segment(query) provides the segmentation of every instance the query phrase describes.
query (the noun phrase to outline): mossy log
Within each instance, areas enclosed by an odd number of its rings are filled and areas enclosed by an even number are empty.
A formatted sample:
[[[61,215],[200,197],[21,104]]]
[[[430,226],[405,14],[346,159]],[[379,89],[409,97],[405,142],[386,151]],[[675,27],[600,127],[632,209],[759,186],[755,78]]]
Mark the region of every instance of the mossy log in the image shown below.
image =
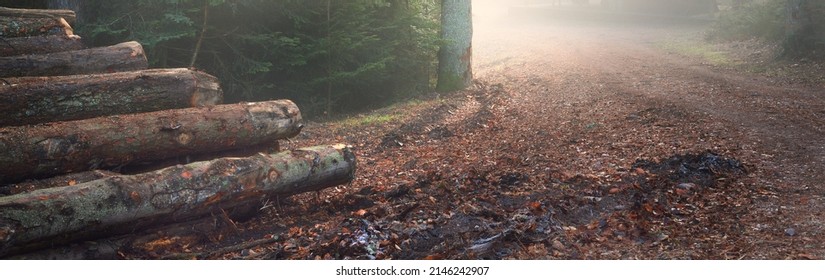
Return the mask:
[[[244,206],[266,198],[319,190],[351,181],[354,175],[356,163],[354,154],[343,145],[305,148],[273,154],[261,154],[245,158],[224,158],[172,167],[153,172],[135,175],[120,175],[71,186],[39,190],[24,194],[0,197],[0,256],[14,254],[66,242],[139,230],[151,225],[184,221],[225,209]]]
[[[45,54],[27,55],[0,57],[0,77],[47,76],[54,76],[84,74],[108,73],[137,70],[142,70],[148,68],[148,62],[142,46],[136,42],[132,41],[111,46]]]
[[[7,78],[0,86],[0,110],[8,117],[0,119],[0,126],[15,126],[60,121],[86,119],[103,116],[216,105],[222,102],[223,94],[217,78],[203,72],[186,69],[152,69],[146,70],[105,74],[100,74],[42,77]]]
[[[168,110],[136,114],[112,116],[28,126],[0,127],[0,183],[14,183],[26,179],[46,178],[61,174],[117,167],[133,163],[158,160],[200,153],[207,153],[267,143],[297,135],[303,126],[299,108],[288,100]]]
[[[79,50],[85,47],[79,36],[71,35],[72,36],[60,35],[48,35],[46,36],[39,36],[12,38],[6,38],[0,41],[0,57],[37,54],[43,54],[59,52]]]

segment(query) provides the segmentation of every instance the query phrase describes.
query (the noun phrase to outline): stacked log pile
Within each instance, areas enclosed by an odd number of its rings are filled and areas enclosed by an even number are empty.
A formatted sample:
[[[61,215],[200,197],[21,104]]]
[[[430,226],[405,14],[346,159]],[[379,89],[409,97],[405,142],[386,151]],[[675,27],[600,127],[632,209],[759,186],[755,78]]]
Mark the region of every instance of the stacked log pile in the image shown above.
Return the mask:
[[[0,168],[0,258],[62,244],[131,232],[150,226],[176,223],[255,203],[267,198],[318,190],[348,182],[354,177],[355,157],[346,146],[340,144],[283,151],[278,150],[277,141],[297,135],[303,126],[300,111],[292,101],[284,100],[239,104],[222,104],[223,96],[218,79],[206,73],[188,69],[148,69],[147,59],[139,42],[128,42],[104,48],[85,48],[70,27],[75,13],[64,10],[32,10],[0,8],[0,37],[6,44],[0,47]]]

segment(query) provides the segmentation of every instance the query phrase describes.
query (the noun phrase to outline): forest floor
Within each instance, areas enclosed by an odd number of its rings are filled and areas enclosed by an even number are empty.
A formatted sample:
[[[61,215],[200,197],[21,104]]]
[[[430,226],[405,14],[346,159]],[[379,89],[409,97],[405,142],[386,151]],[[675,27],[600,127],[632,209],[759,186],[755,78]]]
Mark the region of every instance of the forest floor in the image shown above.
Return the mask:
[[[192,237],[156,232],[146,243],[118,252],[121,258],[298,259],[825,259],[825,134],[825,85],[820,64],[812,62],[771,63],[772,48],[755,42],[704,44],[701,25],[655,25],[540,22],[476,24],[474,47],[475,84],[468,90],[408,102],[336,122],[310,123],[299,136],[281,146],[285,149],[338,142],[352,145],[358,161],[356,178],[351,184],[266,202],[259,215],[247,220],[230,221],[231,230],[208,231]]]

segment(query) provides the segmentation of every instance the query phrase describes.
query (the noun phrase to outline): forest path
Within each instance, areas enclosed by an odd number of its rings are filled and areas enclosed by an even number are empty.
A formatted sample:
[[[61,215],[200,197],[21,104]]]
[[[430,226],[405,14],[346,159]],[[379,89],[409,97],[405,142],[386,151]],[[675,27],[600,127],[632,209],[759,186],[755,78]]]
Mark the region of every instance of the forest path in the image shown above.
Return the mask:
[[[657,27],[637,25],[545,22],[510,26],[477,25],[474,44],[476,77],[489,83],[502,83],[512,94],[513,107],[527,116],[511,120],[515,124],[531,125],[523,130],[543,129],[569,131],[564,126],[577,122],[597,125],[608,133],[583,132],[586,146],[559,147],[568,158],[558,158],[585,166],[608,162],[627,167],[628,161],[710,150],[742,161],[750,171],[749,178],[740,181],[760,193],[748,199],[750,205],[737,218],[743,223],[733,232],[720,233],[717,237],[737,239],[751,248],[737,248],[737,258],[794,258],[795,254],[825,256],[822,237],[825,229],[825,134],[825,88],[803,85],[714,65],[700,58],[670,53],[661,47],[676,38],[701,38],[702,26],[668,25]],[[530,139],[527,141],[555,141],[555,139]],[[680,253],[672,252],[669,257],[679,257]],[[601,156],[576,156],[582,154]]]

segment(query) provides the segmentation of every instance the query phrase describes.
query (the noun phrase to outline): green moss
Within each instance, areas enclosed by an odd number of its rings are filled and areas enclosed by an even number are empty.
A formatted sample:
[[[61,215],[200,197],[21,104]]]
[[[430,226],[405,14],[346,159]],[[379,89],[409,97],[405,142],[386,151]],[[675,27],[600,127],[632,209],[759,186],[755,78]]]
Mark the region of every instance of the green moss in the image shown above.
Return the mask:
[[[460,90],[466,88],[463,81],[462,77],[458,75],[444,75],[439,77],[439,78],[436,90],[438,92],[448,92]]]
[[[368,115],[348,118],[339,123],[344,127],[357,127],[371,125],[378,125],[390,122],[399,119],[400,116],[395,114],[372,114]]]

